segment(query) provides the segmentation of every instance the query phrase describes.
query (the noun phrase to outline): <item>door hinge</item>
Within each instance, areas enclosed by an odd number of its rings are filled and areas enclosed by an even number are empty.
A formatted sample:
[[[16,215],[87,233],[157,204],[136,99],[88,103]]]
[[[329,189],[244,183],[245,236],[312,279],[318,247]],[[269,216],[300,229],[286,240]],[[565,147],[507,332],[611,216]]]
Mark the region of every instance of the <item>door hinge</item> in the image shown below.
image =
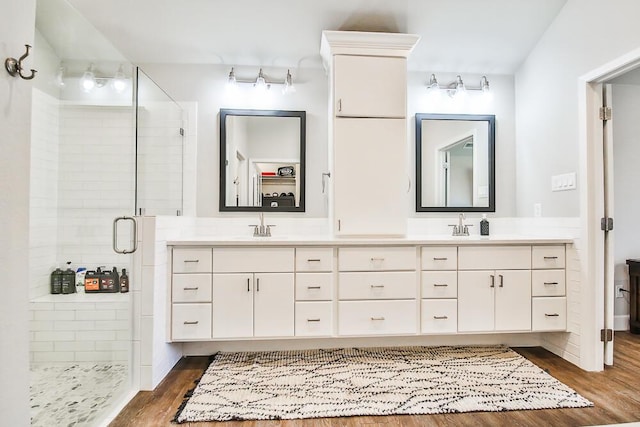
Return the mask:
[[[609,342],[613,341],[613,330],[611,329],[601,329],[600,334],[601,338],[601,342]]]
[[[611,120],[612,116],[612,111],[611,107],[600,107],[599,112],[599,119],[604,121]]]
[[[601,230],[607,232],[612,231],[614,227],[614,225],[613,218],[608,217],[604,217],[602,218],[601,219]]]

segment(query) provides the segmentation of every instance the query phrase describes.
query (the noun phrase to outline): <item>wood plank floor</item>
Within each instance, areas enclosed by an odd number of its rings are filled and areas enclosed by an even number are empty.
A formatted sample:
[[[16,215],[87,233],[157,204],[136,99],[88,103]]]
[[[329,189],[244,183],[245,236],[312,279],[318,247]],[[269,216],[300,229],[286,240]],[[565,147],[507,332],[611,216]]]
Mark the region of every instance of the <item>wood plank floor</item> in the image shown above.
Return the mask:
[[[330,418],[302,420],[188,423],[182,425],[193,427],[349,427],[357,426],[380,427],[407,426],[411,427],[434,426],[586,426],[640,421],[640,335],[634,335],[627,332],[616,332],[614,365],[601,372],[586,372],[541,348],[516,348],[515,350],[594,403],[593,408],[514,411],[496,413],[482,412],[438,415]],[[181,360],[155,390],[139,392],[110,425],[110,427],[153,426],[177,426],[171,422],[187,391],[194,386],[193,381],[199,378],[208,364],[208,357],[189,357]]]

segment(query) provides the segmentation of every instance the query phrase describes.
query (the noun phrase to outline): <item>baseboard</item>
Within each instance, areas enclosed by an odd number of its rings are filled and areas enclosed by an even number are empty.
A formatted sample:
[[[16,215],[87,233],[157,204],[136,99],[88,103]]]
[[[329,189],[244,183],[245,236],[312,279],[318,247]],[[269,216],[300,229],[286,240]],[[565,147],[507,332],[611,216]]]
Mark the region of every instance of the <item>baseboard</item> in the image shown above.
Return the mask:
[[[616,315],[618,316],[614,316],[614,331],[628,331],[629,329],[629,322],[630,316],[628,315]]]

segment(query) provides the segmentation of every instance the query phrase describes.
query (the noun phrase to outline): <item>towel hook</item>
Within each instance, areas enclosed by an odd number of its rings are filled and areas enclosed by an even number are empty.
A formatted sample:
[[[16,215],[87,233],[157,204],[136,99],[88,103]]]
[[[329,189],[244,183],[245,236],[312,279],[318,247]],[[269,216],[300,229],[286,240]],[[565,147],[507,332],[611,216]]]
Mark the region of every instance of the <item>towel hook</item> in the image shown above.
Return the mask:
[[[25,54],[23,55],[17,60],[14,58],[7,58],[5,61],[5,67],[8,73],[12,76],[16,76],[17,73],[22,79],[29,80],[34,78],[37,71],[31,68],[31,75],[27,76],[22,73],[23,69],[22,65],[22,61],[28,57],[30,52],[31,46],[27,44]]]

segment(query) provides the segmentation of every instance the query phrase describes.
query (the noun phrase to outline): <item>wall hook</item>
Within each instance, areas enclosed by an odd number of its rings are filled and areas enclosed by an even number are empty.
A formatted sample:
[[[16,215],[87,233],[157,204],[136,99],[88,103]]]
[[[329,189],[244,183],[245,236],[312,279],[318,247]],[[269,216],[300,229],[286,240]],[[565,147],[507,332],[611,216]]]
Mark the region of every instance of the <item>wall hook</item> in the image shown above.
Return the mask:
[[[23,74],[22,61],[28,57],[30,52],[31,46],[27,44],[25,54],[23,55],[17,60],[14,58],[7,58],[5,61],[5,68],[10,75],[13,76],[19,75],[22,79],[29,80],[34,78],[37,71],[31,68],[31,75],[27,76]]]

